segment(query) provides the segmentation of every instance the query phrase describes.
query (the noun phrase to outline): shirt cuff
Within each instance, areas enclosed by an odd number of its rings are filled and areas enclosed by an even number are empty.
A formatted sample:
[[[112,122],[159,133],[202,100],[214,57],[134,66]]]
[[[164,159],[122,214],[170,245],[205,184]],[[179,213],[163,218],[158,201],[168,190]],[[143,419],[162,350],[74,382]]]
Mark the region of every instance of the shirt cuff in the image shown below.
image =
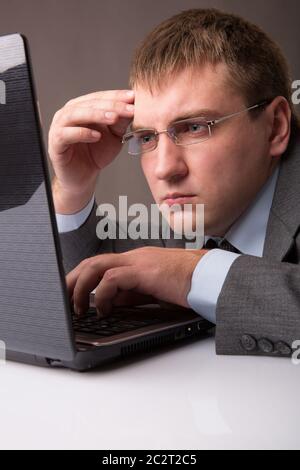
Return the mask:
[[[218,299],[220,293],[231,265],[240,254],[238,254],[219,249],[212,249],[202,257],[196,266],[192,276],[191,287],[187,297],[187,300],[190,307],[204,318],[212,323],[216,324],[216,307]]]
[[[72,231],[78,229],[82,225],[83,225],[88,218],[92,210],[95,200],[95,196],[93,196],[89,203],[80,211],[76,213],[72,214],[60,214],[56,213],[56,218],[58,230],[59,233],[63,233]]]

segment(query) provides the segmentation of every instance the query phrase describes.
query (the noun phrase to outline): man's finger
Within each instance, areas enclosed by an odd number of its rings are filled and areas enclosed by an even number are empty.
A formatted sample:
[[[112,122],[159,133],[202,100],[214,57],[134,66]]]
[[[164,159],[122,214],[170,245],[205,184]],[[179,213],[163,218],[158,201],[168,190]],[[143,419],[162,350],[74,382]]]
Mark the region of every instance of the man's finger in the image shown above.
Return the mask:
[[[119,254],[108,254],[106,255],[100,255],[83,264],[85,265],[80,270],[72,274],[73,278],[70,276],[71,280],[69,280],[69,293],[72,292],[71,286],[73,285],[73,294],[74,304],[79,314],[87,310],[89,306],[89,296],[91,291],[98,285],[104,274],[108,270],[115,267],[124,265],[126,263],[126,259]]]
[[[133,94],[131,90],[105,90],[107,91],[103,91],[93,92],[70,100],[65,104],[67,105],[74,104],[82,102],[89,100],[102,99],[109,99],[130,102],[132,101],[134,97],[134,92]]]
[[[76,266],[75,268],[66,275],[66,284],[69,298],[73,297],[73,291],[80,273],[90,260],[90,258],[87,258]]]
[[[139,287],[139,279],[137,271],[131,266],[123,266],[110,269],[105,272],[101,281],[96,290],[94,299],[96,308],[104,315],[108,315],[111,311],[113,303],[113,299],[117,297],[119,291],[126,291],[135,290],[140,294]]]

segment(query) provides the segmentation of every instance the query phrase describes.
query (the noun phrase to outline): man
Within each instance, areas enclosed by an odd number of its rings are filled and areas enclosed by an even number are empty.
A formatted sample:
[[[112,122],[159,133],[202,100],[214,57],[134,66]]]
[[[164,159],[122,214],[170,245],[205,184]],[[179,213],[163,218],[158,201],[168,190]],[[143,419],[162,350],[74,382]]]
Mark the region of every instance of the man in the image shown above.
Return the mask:
[[[102,314],[109,314],[112,306],[141,301],[147,297],[191,308],[216,324],[216,349],[218,354],[251,354],[291,356],[293,340],[300,339],[300,280],[299,255],[300,197],[299,182],[300,168],[297,120],[290,97],[291,87],[287,65],[277,45],[259,28],[236,16],[213,10],[192,9],[181,13],[165,21],[151,32],[138,49],[131,67],[130,90],[115,90],[94,93],[71,100],[55,114],[49,135],[49,152],[55,173],[53,192],[65,263],[68,288],[78,315],[88,308],[89,292],[96,288],[95,302]],[[115,159],[121,148],[122,136],[139,155],[142,168],[156,202],[204,204],[206,245],[202,250],[184,250],[182,240],[148,241],[149,248],[143,240],[99,240],[96,235],[96,217],[93,196],[98,174]],[[173,124],[191,118],[198,119],[181,124]],[[132,132],[125,134],[130,123]]]

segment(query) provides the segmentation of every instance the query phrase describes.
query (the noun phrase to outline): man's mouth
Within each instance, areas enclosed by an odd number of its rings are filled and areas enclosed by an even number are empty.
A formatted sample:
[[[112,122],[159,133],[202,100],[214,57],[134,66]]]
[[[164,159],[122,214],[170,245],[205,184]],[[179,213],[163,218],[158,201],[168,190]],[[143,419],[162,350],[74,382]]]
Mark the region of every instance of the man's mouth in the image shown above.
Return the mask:
[[[170,206],[174,205],[175,204],[182,204],[180,205],[187,204],[191,204],[196,196],[195,194],[191,194],[173,193],[169,193],[162,199],[162,203],[164,203]]]

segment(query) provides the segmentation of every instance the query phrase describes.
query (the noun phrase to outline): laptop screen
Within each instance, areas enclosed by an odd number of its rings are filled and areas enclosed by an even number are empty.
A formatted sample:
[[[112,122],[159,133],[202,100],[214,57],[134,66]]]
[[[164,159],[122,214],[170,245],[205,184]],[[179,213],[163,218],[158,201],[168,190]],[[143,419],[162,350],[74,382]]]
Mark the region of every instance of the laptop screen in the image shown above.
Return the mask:
[[[58,253],[59,245],[52,205],[46,158],[44,154],[26,41],[20,34],[0,36],[0,340],[5,342],[7,350],[24,352],[54,358],[56,353],[58,359],[72,360],[74,354],[74,344],[64,284],[64,274]]]

